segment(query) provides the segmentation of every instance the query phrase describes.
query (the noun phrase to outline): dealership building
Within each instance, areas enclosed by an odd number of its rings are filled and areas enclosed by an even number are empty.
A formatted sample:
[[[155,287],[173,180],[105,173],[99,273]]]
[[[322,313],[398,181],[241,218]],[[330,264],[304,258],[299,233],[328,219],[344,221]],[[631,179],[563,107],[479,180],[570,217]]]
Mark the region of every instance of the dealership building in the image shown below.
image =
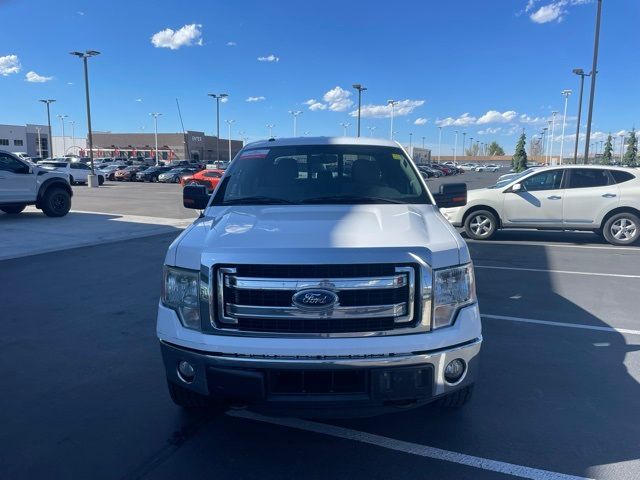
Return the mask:
[[[0,150],[12,152],[23,152],[32,157],[37,157],[48,158],[50,150],[49,146],[50,144],[47,125],[28,124],[26,125],[0,125]]]
[[[158,133],[158,158],[164,160],[189,159],[208,161],[219,159],[224,160],[229,160],[229,144],[231,149],[231,159],[242,147],[242,141],[236,140],[218,139],[214,136],[208,136],[199,131],[188,131],[184,133]],[[94,156],[102,157],[131,156],[155,156],[155,133],[129,133],[93,132],[93,139]]]

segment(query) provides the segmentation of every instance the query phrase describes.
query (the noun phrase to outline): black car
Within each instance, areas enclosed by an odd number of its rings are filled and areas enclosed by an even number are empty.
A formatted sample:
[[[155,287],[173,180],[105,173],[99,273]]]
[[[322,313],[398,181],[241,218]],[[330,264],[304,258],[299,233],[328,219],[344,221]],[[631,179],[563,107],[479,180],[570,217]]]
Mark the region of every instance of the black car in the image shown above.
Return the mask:
[[[137,181],[150,182],[158,182],[158,176],[163,173],[171,170],[171,167],[163,166],[153,166],[137,173],[136,178]]]

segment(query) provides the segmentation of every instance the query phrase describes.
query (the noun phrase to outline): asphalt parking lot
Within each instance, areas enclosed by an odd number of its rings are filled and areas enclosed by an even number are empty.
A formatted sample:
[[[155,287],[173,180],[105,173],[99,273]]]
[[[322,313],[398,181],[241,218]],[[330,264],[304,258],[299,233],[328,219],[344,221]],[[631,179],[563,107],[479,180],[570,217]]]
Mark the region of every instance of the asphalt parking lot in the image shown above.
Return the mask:
[[[173,405],[166,391],[163,367],[155,334],[155,317],[165,250],[195,212],[182,208],[179,185],[108,183],[99,189],[74,186],[73,213],[53,225],[34,211],[19,219],[0,214],[0,246],[25,235],[25,244],[1,261],[0,372],[5,381],[0,401],[0,478],[162,479],[167,478],[374,478],[485,479],[530,478],[535,480],[592,478],[617,480],[640,478],[640,323],[636,296],[640,283],[640,247],[611,247],[591,233],[504,232],[491,242],[469,242],[476,273],[484,339],[481,371],[473,401],[461,411],[450,412],[431,407],[367,419],[323,421],[263,417],[244,410],[187,414]],[[482,172],[430,181],[435,188],[441,182],[466,181],[471,189],[490,184],[499,175]],[[51,234],[59,246],[49,253],[28,255],[48,240]],[[89,220],[104,230],[101,237],[80,234]],[[64,235],[69,227],[79,233]]]

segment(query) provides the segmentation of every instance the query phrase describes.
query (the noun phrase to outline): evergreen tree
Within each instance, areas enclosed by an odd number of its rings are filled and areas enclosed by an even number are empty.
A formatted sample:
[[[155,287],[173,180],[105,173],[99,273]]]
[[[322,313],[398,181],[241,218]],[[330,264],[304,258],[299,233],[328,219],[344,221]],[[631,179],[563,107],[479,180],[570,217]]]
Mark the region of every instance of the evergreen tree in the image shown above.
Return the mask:
[[[501,156],[505,155],[503,148],[495,141],[492,141],[488,146],[487,150],[487,154],[490,156]]]
[[[635,127],[629,134],[627,142],[627,149],[623,158],[623,164],[632,166],[636,166],[638,148]]]
[[[512,163],[513,169],[517,172],[521,172],[527,169],[527,155],[525,146],[526,144],[526,136],[523,131],[517,143],[514,154],[512,158]]]
[[[601,163],[605,165],[610,165],[612,160],[613,153],[612,138],[611,134],[609,134],[606,141],[601,159]]]

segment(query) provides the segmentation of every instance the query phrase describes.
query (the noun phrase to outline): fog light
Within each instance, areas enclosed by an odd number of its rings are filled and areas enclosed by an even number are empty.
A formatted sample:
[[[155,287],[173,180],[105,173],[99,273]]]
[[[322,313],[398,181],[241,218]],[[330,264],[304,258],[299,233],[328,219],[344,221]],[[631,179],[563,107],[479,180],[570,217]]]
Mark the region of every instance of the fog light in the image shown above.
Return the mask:
[[[195,371],[192,365],[186,361],[182,360],[178,364],[178,376],[185,382],[190,384],[193,380],[195,375]]]
[[[462,377],[466,369],[466,363],[461,359],[455,359],[449,362],[445,368],[444,375],[446,381],[452,384],[458,382]]]

